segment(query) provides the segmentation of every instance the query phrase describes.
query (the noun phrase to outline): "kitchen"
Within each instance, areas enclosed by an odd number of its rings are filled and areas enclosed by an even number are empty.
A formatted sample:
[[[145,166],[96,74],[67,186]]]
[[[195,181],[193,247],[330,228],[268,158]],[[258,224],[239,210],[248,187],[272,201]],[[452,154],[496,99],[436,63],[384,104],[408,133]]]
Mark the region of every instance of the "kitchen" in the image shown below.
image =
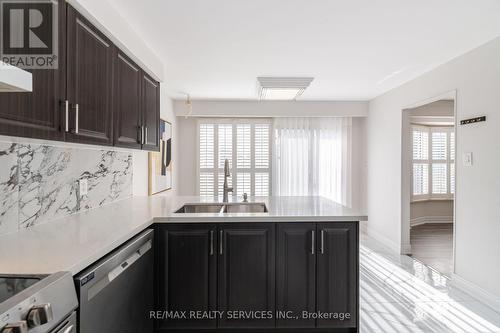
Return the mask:
[[[447,21],[454,28],[466,21],[471,36],[461,39],[446,29],[431,38],[417,28],[422,17],[441,30],[443,16],[430,13],[425,5],[361,3],[372,11],[359,13],[374,30],[360,29],[354,24],[358,6],[345,2],[291,3],[288,11],[280,11],[280,1],[272,1],[269,11],[262,11],[264,3],[147,1],[143,6],[131,0],[0,1],[3,32],[0,69],[0,333],[36,332],[400,332],[404,326],[408,332],[500,332],[497,286],[493,279],[496,268],[477,267],[470,254],[480,250],[494,262],[495,242],[468,244],[473,233],[469,208],[481,205],[485,214],[473,219],[490,226],[496,212],[484,206],[489,188],[485,182],[474,206],[472,180],[493,175],[484,163],[484,136],[498,137],[492,95],[478,102],[478,92],[498,86],[496,55],[500,55],[500,6],[488,0],[473,10],[467,3],[453,7]],[[475,160],[468,165],[457,162],[453,267],[447,277],[413,257],[402,227],[405,178],[401,178],[402,110],[445,99],[454,96],[457,120],[483,115],[485,120],[457,127],[457,156],[474,151]],[[416,17],[406,20],[375,25],[376,15],[388,11]],[[434,5],[436,14],[449,11],[449,0]],[[475,76],[488,77],[488,83],[462,79]],[[378,50],[371,59],[365,59],[370,45]],[[443,314],[435,310],[443,301],[449,306]],[[346,26],[351,29],[352,41],[344,39]],[[447,44],[440,51],[432,47],[437,42]],[[419,57],[419,47],[433,57]],[[328,38],[320,31],[336,31]],[[304,41],[300,46],[290,36]],[[413,33],[414,43],[405,37]],[[249,22],[261,21],[259,28]],[[405,47],[413,52],[398,52]]]

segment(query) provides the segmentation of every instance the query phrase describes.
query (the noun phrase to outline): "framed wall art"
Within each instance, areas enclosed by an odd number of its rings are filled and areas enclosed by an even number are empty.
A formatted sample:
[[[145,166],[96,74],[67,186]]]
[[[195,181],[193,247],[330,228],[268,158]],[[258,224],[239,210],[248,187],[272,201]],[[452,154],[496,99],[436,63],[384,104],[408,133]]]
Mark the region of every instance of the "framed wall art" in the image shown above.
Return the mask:
[[[149,195],[152,195],[172,189],[172,125],[170,122],[160,119],[160,152],[149,152]]]

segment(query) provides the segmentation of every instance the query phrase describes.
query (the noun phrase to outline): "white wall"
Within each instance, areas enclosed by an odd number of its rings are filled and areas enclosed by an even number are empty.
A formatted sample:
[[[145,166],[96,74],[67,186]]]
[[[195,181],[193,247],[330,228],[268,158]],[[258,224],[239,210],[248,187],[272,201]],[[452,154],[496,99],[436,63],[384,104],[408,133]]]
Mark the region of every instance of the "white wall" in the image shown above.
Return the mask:
[[[177,117],[177,127],[178,131],[177,140],[182,143],[179,148],[183,150],[178,155],[177,190],[179,195],[196,195],[196,186],[197,146],[196,142],[197,134],[197,119],[192,117],[187,119],[184,117]],[[352,137],[352,147],[353,151],[352,158],[352,206],[366,213],[366,143],[366,120],[362,117],[353,118]]]
[[[455,272],[458,276],[499,297],[500,287],[498,280],[500,273],[499,259],[500,247],[498,240],[500,233],[500,177],[498,177],[498,166],[500,162],[500,109],[500,60],[500,37],[489,43],[458,58],[418,78],[371,101],[367,125],[368,165],[368,232],[395,247],[400,247],[401,231],[401,210],[402,194],[401,185],[402,165],[401,161],[402,109],[410,107],[414,104],[452,90],[457,90],[457,116],[459,120],[471,116],[484,115],[488,116],[488,122],[457,127],[457,148],[456,241],[456,254]],[[460,160],[464,152],[474,152],[474,166],[464,167]]]
[[[367,212],[367,160],[366,137],[366,129],[367,119],[363,117],[353,118],[352,127],[352,179],[351,183],[352,189],[352,206],[354,209],[358,209],[362,212]]]
[[[326,117],[366,117],[368,113],[368,102],[359,101],[254,101],[192,101],[192,116],[207,117],[207,116],[222,117]],[[174,101],[174,108],[177,116],[183,116],[187,114],[188,109],[184,101]]]
[[[197,122],[196,118],[177,117],[178,139],[180,152],[178,155],[179,160],[178,161],[177,184],[177,190],[179,195],[196,195],[196,177],[197,155],[196,157],[197,149],[196,139],[197,137]]]
[[[172,100],[167,95],[166,91],[167,89],[165,85],[161,85],[160,116],[162,119],[172,123],[172,169],[173,173],[172,178],[172,189],[161,194],[166,196],[175,195],[177,192],[177,181],[176,176],[178,172],[177,168],[179,164],[177,160],[179,156],[179,148],[182,148],[177,139],[179,131],[177,127],[176,117],[174,116]],[[133,192],[134,196],[148,196],[148,152],[135,150],[133,152]]]

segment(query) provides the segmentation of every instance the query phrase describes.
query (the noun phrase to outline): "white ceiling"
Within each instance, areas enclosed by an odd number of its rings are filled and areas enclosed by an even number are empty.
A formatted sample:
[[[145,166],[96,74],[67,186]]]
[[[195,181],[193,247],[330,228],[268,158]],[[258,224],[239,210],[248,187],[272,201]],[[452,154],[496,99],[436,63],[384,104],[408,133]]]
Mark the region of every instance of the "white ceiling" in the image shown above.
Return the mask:
[[[256,99],[256,76],[314,76],[315,80],[300,99],[307,100],[368,100],[408,81],[500,35],[500,0],[245,0],[110,0],[117,10],[166,64],[166,85],[171,96],[181,99],[183,93],[189,93],[194,99]]]

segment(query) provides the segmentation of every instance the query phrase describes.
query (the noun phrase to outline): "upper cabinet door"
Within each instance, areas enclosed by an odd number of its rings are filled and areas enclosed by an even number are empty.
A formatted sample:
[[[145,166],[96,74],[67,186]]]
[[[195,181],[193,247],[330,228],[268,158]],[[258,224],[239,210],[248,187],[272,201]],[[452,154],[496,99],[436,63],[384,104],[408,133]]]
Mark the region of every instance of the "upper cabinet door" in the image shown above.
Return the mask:
[[[160,138],[159,135],[160,107],[160,84],[143,72],[142,83],[142,96],[143,104],[142,121],[143,145],[142,147],[144,150],[159,151],[159,142]]]
[[[108,145],[112,144],[112,84],[113,56],[114,48],[111,42],[72,7],[68,5],[67,22],[68,67],[67,74],[67,98],[70,104],[69,131],[66,135],[67,141]]]
[[[218,271],[218,311],[224,311],[225,316],[219,320],[219,328],[271,328],[275,326],[274,314],[275,310],[275,225],[266,223],[246,224],[235,223],[231,225],[223,225],[219,230],[219,246],[218,250],[219,258]],[[231,318],[226,315],[235,311],[244,311],[265,312],[264,317],[255,319]],[[268,310],[272,316],[266,318]]]
[[[276,284],[277,305],[276,306],[278,312],[285,313],[290,313],[291,317],[299,316],[300,319],[281,318],[277,318],[277,327],[282,328],[311,328],[315,327],[315,320],[301,318],[302,311],[315,312],[316,304],[316,223],[277,223],[277,229]]]
[[[140,68],[130,59],[121,52],[117,51],[114,58],[114,132],[114,145],[122,147],[141,149],[141,81],[142,73]]]
[[[356,223],[319,223],[317,227],[319,235],[317,252],[317,311],[325,313],[350,314],[350,318],[345,320],[333,319],[317,319],[317,328],[350,328],[357,327],[358,298],[358,232]]]
[[[32,92],[18,92],[10,93],[6,92],[0,93],[0,135],[14,136],[54,140],[64,140],[64,134],[62,126],[64,111],[64,104],[62,101],[66,93],[65,89],[66,29],[66,1],[58,1],[58,7],[59,20],[58,24],[59,30],[58,34],[59,46],[58,69],[45,69],[27,70],[32,73],[33,87]]]

